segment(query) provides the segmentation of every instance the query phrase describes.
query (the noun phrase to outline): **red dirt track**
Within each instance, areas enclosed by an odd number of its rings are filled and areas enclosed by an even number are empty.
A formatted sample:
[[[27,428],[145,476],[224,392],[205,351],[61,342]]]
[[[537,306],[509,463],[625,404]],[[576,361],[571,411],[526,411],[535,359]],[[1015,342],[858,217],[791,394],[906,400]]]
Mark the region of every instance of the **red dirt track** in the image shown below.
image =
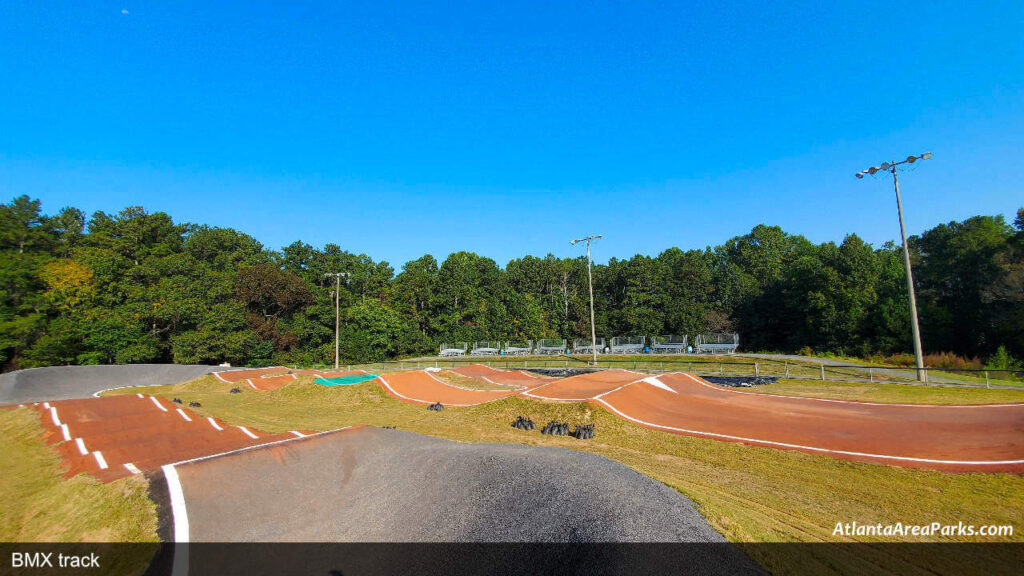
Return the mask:
[[[447,406],[466,407],[503,398],[517,394],[517,389],[487,391],[483,390],[471,390],[454,386],[441,381],[425,371],[410,371],[381,375],[378,379],[384,387],[387,392],[402,400],[424,404],[431,404],[437,402]]]
[[[948,406],[924,405],[890,405],[775,396],[727,389],[713,385],[688,374],[674,373],[656,376],[672,392],[646,382],[636,382],[594,400],[618,415],[641,425],[670,432],[829,455],[845,459],[910,467],[962,472],[1024,472],[1024,405]]]
[[[573,401],[585,401],[625,385],[643,378],[645,374],[624,370],[615,369],[595,372],[555,380],[524,393],[522,395],[544,400]]]
[[[57,401],[37,405],[45,431],[44,441],[54,446],[68,467],[65,478],[85,471],[104,481],[110,481],[139,472],[143,473],[155,470],[166,464],[297,437],[294,433],[268,434],[248,428],[249,435],[241,428],[201,417],[189,410],[165,399],[148,396],[126,395],[77,400]],[[63,428],[54,422],[54,410],[60,424],[66,426],[67,438]]]

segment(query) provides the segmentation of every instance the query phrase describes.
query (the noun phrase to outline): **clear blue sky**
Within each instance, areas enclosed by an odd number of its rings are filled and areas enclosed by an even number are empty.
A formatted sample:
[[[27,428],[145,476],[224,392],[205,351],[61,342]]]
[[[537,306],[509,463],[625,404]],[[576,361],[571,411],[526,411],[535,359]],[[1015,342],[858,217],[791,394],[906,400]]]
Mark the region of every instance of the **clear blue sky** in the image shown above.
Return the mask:
[[[112,212],[134,204],[168,212],[178,220],[239,228],[275,249],[298,239],[320,246],[329,241],[395,265],[429,252],[442,259],[453,250],[471,250],[499,261],[527,254],[579,255],[567,242],[577,236],[602,232],[595,259],[717,244],[760,223],[776,224],[821,243],[854,231],[876,246],[898,235],[891,185],[885,177],[857,181],[854,172],[880,162],[932,150],[934,158],[906,173],[902,181],[907,223],[911,232],[978,214],[1013,214],[1024,202],[1024,4],[1017,2],[890,2],[833,8],[827,3],[757,3],[708,8],[707,3],[449,3],[323,2],[284,7],[267,2],[150,3],[6,0],[0,4],[0,195],[4,201],[23,193],[41,199],[50,214],[67,205]]]

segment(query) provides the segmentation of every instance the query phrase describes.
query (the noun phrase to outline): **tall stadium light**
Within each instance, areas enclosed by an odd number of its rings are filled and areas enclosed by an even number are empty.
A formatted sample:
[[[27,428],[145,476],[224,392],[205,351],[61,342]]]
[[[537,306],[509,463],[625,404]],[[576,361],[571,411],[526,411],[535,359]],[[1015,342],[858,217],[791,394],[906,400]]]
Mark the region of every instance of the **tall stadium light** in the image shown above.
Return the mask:
[[[590,243],[594,240],[601,239],[602,235],[594,235],[583,238],[575,239],[570,242],[571,246],[581,242],[586,242],[587,249],[588,277],[588,281],[590,301],[590,318],[592,338],[592,347],[593,363],[596,367],[597,362],[596,335],[594,305],[592,280]]]
[[[326,273],[324,277],[334,277],[336,280],[336,287],[334,292],[336,309],[335,336],[335,346],[334,367],[335,371],[339,369],[339,337],[340,315],[340,281],[342,277],[348,278],[351,275],[347,272],[338,272],[334,273]]]
[[[927,372],[924,366],[918,319],[915,293],[910,259],[905,230],[897,172],[897,167],[904,164],[912,164],[920,160],[928,160],[933,156],[929,151],[919,156],[908,156],[905,160],[888,162],[876,167],[871,167],[855,174],[858,179],[862,179],[866,173],[872,175],[878,172],[885,171],[891,171],[893,178],[901,235],[908,293],[910,306],[912,335],[914,345],[917,380],[927,382]]]

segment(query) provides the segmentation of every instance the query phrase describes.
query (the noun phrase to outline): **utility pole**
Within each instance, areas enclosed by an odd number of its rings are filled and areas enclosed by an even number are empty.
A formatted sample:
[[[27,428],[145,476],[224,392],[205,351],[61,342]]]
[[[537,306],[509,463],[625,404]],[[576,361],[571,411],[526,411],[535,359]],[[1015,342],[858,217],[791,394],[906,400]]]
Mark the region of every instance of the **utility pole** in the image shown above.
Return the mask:
[[[580,242],[586,242],[587,250],[587,262],[588,282],[590,301],[590,319],[592,339],[592,351],[593,363],[596,367],[597,362],[596,335],[594,305],[592,279],[590,245],[591,241],[602,238],[602,235],[593,235],[588,237],[572,240],[569,244],[574,245]]]
[[[911,318],[911,325],[915,356],[917,381],[927,382],[927,372],[924,366],[922,346],[920,336],[916,300],[910,259],[905,230],[897,171],[897,166],[905,164],[912,164],[919,160],[928,160],[933,156],[929,151],[919,156],[908,156],[905,160],[884,163],[877,167],[872,167],[857,173],[856,177],[861,180],[865,174],[873,175],[878,172],[891,171],[893,178],[901,235]]]
[[[336,287],[334,292],[336,313],[335,330],[335,344],[334,367],[335,371],[339,369],[339,338],[340,316],[340,281],[343,276],[347,279],[350,275],[348,272],[337,272],[335,273],[326,273],[324,277],[334,277],[336,280]]]

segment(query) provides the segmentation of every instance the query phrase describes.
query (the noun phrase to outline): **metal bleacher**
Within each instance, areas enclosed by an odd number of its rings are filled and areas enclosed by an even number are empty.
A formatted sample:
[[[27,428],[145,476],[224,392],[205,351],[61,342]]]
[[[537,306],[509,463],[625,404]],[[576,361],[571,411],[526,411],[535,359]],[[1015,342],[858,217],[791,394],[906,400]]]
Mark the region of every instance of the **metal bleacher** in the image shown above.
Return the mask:
[[[506,341],[504,349],[504,354],[509,355],[529,355],[533,349],[533,340],[528,340],[526,341]]]
[[[465,356],[468,346],[467,342],[457,342],[455,343],[445,343],[440,345],[439,356],[443,357],[460,356]]]
[[[739,342],[739,337],[737,333],[714,333],[712,334],[701,334],[696,336],[695,343],[695,351],[699,354],[732,354],[736,352]]]
[[[498,355],[501,349],[501,343],[496,341],[493,342],[489,341],[479,341],[474,343],[472,350],[470,351],[470,355],[477,356],[489,356]]]
[[[644,350],[645,340],[645,336],[620,336],[618,337],[613,337],[610,342],[610,352],[613,354],[642,354]]]
[[[574,340],[572,349],[574,354],[589,354],[593,352],[592,342],[590,338],[578,338]],[[598,354],[603,353],[605,346],[605,339],[602,337],[596,339],[596,350]]]
[[[548,338],[546,339],[540,339],[537,341],[536,354],[541,355],[559,355],[564,354],[567,348],[567,343],[565,339],[554,339]]]
[[[674,354],[682,354],[687,352],[688,340],[686,335],[681,336],[669,335],[664,336],[655,336],[651,342],[651,353]]]

